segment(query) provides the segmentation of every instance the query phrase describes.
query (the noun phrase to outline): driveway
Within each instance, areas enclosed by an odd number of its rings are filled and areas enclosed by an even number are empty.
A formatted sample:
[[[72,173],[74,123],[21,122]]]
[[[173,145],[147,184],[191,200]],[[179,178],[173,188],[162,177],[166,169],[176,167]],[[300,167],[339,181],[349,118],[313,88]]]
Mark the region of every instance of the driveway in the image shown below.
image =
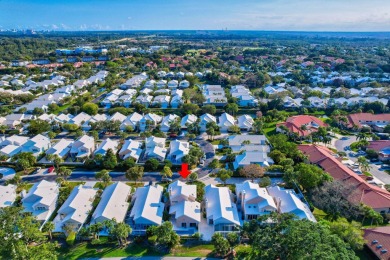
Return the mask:
[[[380,165],[376,165],[372,163],[370,163],[370,167],[371,167],[369,171],[374,177],[385,184],[390,184],[390,175],[385,172],[384,170],[380,170]],[[343,140],[342,136],[339,140],[335,141],[335,146],[338,151],[344,151],[345,146],[350,146],[351,143],[356,142],[356,136],[348,136],[348,139]],[[358,161],[357,160],[357,157],[352,157],[349,155],[349,151],[347,151],[347,158],[354,162]]]

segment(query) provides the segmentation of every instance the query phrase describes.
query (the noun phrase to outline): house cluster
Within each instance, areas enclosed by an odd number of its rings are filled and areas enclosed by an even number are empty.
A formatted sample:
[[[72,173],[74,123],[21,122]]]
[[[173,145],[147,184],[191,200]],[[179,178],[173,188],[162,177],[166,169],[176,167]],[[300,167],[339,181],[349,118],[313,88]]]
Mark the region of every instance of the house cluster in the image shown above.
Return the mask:
[[[24,152],[30,152],[36,157],[47,150],[51,146],[49,137],[44,136],[39,134],[31,138],[23,136],[14,135],[7,137],[0,137],[0,155],[3,155],[7,157],[11,157],[19,153]]]
[[[226,187],[217,187],[213,185],[206,186],[204,198],[197,198],[196,185],[190,185],[180,181],[176,181],[168,186],[169,201],[164,204],[163,187],[158,185],[139,188],[137,190],[132,198],[132,207],[129,222],[133,229],[133,234],[145,234],[147,228],[151,226],[161,225],[163,221],[163,215],[164,209],[168,210],[170,216],[170,220],[173,224],[174,228],[179,234],[192,234],[198,230],[202,233],[204,240],[210,240],[213,233],[218,232],[223,234],[238,231],[243,222],[274,212],[295,214],[300,219],[307,219],[311,221],[316,221],[308,206],[303,202],[293,190],[288,190],[278,187],[260,188],[259,185],[248,181],[236,185],[235,190],[236,196]]]
[[[378,159],[381,161],[390,161],[390,140],[377,140],[375,141],[369,141],[369,145],[366,148],[366,150],[374,150],[378,155]]]
[[[377,212],[386,214],[389,213],[390,205],[390,194],[389,192],[374,185],[368,183],[360,176],[344,164],[342,162],[340,157],[339,157],[326,147],[317,145],[299,145],[298,147],[308,158],[308,162],[317,165],[332,176],[334,180],[340,181],[349,188],[350,186],[351,193],[346,195],[348,200],[354,203],[358,204],[362,203],[372,208]]]

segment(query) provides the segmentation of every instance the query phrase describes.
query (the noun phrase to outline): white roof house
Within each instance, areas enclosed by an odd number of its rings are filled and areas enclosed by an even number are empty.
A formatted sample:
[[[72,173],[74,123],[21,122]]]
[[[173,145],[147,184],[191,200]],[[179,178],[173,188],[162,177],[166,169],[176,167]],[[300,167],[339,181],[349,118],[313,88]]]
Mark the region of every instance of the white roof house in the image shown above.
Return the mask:
[[[26,212],[30,212],[36,217],[38,221],[43,221],[43,225],[50,217],[56,208],[57,200],[59,193],[59,189],[58,184],[54,182],[50,182],[43,180],[34,184],[28,192],[28,193],[22,196],[22,204]]]
[[[190,124],[188,125],[195,123],[197,121],[198,117],[192,114],[187,114],[189,115],[184,116],[181,121],[181,127],[183,128],[187,128],[187,124]]]
[[[164,138],[160,138],[152,136],[145,139],[145,144],[146,148],[145,153],[145,157],[149,159],[150,158],[155,158],[161,161],[165,159],[167,153],[167,149],[165,147],[165,143],[166,139]]]
[[[178,82],[177,80],[172,80],[168,82],[168,88],[173,89],[177,88],[179,83]]]
[[[160,130],[163,132],[168,132],[170,128],[171,123],[180,118],[180,117],[175,114],[170,114],[164,117],[163,117],[162,121],[160,125]]]
[[[2,140],[0,144],[0,147],[4,147],[8,145],[22,146],[25,143],[29,140],[29,138],[24,136],[15,135],[11,135],[13,136],[7,137],[6,136],[5,140]]]
[[[170,144],[169,153],[167,159],[168,159],[174,164],[181,164],[182,162],[182,158],[189,153],[190,148],[190,144],[187,142],[178,140],[174,140],[170,142]]]
[[[237,203],[239,208],[241,208],[242,217],[246,220],[257,219],[257,217],[263,215],[268,214],[271,212],[277,212],[277,207],[273,198],[268,192],[266,188],[260,188],[258,184],[249,181],[245,181],[245,182],[237,184],[236,185]]]
[[[143,117],[142,115],[136,112],[133,113],[127,117],[126,118],[122,123],[120,127],[122,131],[126,129],[126,126],[130,126],[135,130],[139,126],[139,122]]]
[[[95,148],[95,143],[94,138],[86,135],[84,135],[81,137],[73,143],[70,151],[70,155],[74,158],[85,158],[91,155]]]
[[[253,118],[249,115],[245,114],[246,115],[240,115],[242,116],[238,117],[238,125],[242,131],[243,130],[250,131],[252,128],[252,124],[253,126],[254,122]]]
[[[129,198],[131,191],[131,187],[122,182],[117,182],[112,184],[105,188],[105,189],[101,196],[101,199],[97,207],[92,216],[91,223],[95,223],[102,222],[105,220],[111,220],[115,219],[118,222],[122,222],[124,221],[130,204],[127,202]]]
[[[85,122],[89,121],[92,117],[84,112],[82,112],[80,113],[74,117],[69,120],[68,123],[71,124],[75,124],[79,126],[81,126],[83,122]]]
[[[236,226],[240,226],[240,220],[238,214],[237,208],[232,200],[231,193],[228,187],[217,187],[211,184],[205,187],[205,206],[207,219],[207,223],[213,226],[215,232],[219,232],[223,231],[227,232],[232,231],[236,231]]]
[[[133,229],[133,234],[144,234],[149,226],[158,225],[162,225],[162,219],[164,208],[164,203],[161,202],[162,197],[163,187],[159,185],[153,186],[147,186],[138,188],[132,198],[133,206],[130,215],[130,224]]]
[[[141,131],[145,131],[148,125],[148,121],[152,123],[150,124],[155,127],[158,124],[162,121],[162,116],[160,116],[156,114],[152,113],[149,113],[142,117],[142,118],[139,122],[139,127]]]
[[[67,199],[58,211],[58,213],[54,220],[55,227],[55,231],[60,232],[64,231],[63,227],[66,226],[70,228],[75,231],[79,230],[85,222],[87,220],[88,216],[93,208],[93,203],[98,190],[93,188],[88,187],[81,185],[74,188]]]
[[[167,95],[158,95],[160,96],[155,96],[152,102],[153,107],[154,106],[158,106],[157,105],[161,107],[162,108],[168,108],[170,100],[171,97]]]
[[[177,180],[169,185],[168,188],[170,203],[172,205],[176,204],[182,201],[195,201],[197,197],[197,190],[196,185],[188,185],[185,183],[179,180]]]
[[[170,106],[173,108],[178,108],[183,102],[182,95],[174,95],[171,100],[170,102]]]
[[[66,123],[70,121],[74,116],[70,114],[61,114],[57,116],[53,119],[57,122],[60,123]]]
[[[107,138],[102,142],[94,152],[94,155],[101,154],[101,155],[105,155],[110,148],[112,150],[114,154],[116,154],[118,149],[119,143],[117,140],[113,140],[109,138]]]
[[[221,131],[223,131],[227,132],[231,126],[237,125],[236,124],[236,119],[235,121],[234,117],[227,113],[223,113],[219,118],[219,121],[218,126],[219,126]]]
[[[12,206],[15,201],[17,196],[16,192],[17,186],[15,185],[9,184],[6,186],[0,186],[0,208],[2,208]]]
[[[278,186],[268,187],[267,189],[270,195],[275,198],[276,204],[280,213],[291,213],[295,215],[300,219],[307,219],[311,221],[316,222],[316,220],[309,208],[305,203],[300,200],[294,190],[283,189]]]
[[[187,80],[182,80],[179,85],[180,88],[188,88],[190,86],[190,82]]]
[[[50,148],[51,145],[50,140],[49,138],[40,134],[39,134],[35,136],[22,145],[22,152],[30,152],[34,154],[34,156],[38,156],[41,153],[45,151]]]
[[[109,119],[111,121],[120,121],[121,123],[126,120],[127,117],[124,115],[118,112],[116,112],[116,113],[112,115]]]
[[[238,152],[243,150],[250,151],[261,151],[270,152],[270,148],[267,143],[267,138],[263,135],[230,135],[228,138],[229,146],[233,151],[234,152]]]
[[[159,80],[156,84],[158,88],[162,88],[166,86],[167,85],[167,81],[165,80]]]
[[[109,117],[105,114],[97,114],[91,117],[81,125],[81,129],[85,131],[87,131],[91,130],[93,122],[94,123],[100,122],[102,121],[106,121],[108,118]]]
[[[273,164],[274,162],[267,154],[267,152],[261,151],[246,151],[241,154],[237,155],[233,164],[234,169],[245,166],[251,164],[257,164],[263,167],[267,167]]]
[[[63,158],[67,156],[70,150],[74,140],[62,139],[60,141],[55,144],[46,151],[46,155],[50,154],[55,155],[57,155]]]
[[[206,113],[200,116],[200,130],[202,131],[206,131],[207,127],[207,124],[212,122],[216,123],[217,122],[216,117],[210,114]]]
[[[139,103],[145,106],[146,107],[148,107],[153,98],[153,96],[148,95],[144,95],[142,94],[138,96],[134,102],[135,103]]]
[[[125,140],[124,144],[123,144],[121,149],[118,154],[123,159],[132,158],[137,162],[142,152],[142,143],[138,141],[130,139],[131,140]]]

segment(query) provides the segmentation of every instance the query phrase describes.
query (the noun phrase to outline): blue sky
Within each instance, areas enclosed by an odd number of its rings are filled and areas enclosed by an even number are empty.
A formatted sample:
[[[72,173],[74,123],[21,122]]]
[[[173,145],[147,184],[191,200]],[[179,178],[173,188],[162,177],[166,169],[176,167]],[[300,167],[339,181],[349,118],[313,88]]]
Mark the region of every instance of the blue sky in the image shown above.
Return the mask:
[[[218,30],[224,28],[231,30],[283,30],[292,31],[296,30],[311,31],[390,31],[390,0],[384,0],[180,0],[48,0],[0,0],[0,29],[18,28],[23,29],[29,28],[38,29],[65,30],[190,30],[198,29],[205,30]]]

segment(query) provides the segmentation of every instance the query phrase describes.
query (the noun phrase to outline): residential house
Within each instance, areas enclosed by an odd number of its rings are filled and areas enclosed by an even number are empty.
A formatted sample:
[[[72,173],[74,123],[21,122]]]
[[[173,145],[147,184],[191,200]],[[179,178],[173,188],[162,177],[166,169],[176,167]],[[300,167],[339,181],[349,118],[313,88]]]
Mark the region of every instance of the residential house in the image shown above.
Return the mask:
[[[59,187],[57,183],[53,182],[49,182],[43,179],[42,181],[35,183],[30,189],[27,194],[23,193],[22,196],[22,204],[24,211],[32,213],[32,214],[38,221],[42,222],[42,226],[47,222],[55,210],[57,204],[57,200],[59,193]]]
[[[178,84],[179,84],[177,80],[170,80],[168,83],[168,88],[170,89],[174,89],[178,88]]]
[[[132,197],[132,209],[130,215],[130,219],[129,223],[132,228],[132,235],[145,235],[148,227],[153,226],[157,226],[162,224],[163,211],[165,206],[162,200],[163,187],[159,185],[150,185],[143,187],[137,188],[136,192]]]
[[[145,139],[145,144],[146,148],[144,156],[145,159],[149,159],[154,158],[162,162],[165,158],[167,153],[167,149],[165,147],[165,143],[166,139],[164,138],[160,138],[152,136]]]
[[[56,232],[65,232],[66,228],[68,228],[73,231],[78,232],[85,223],[88,217],[93,209],[93,203],[97,194],[98,189],[93,188],[81,185],[74,187],[72,191],[69,196],[59,210],[58,209],[57,215],[54,220],[55,229],[53,230]]]
[[[132,158],[137,162],[139,158],[142,153],[142,143],[138,141],[130,139],[129,140],[125,140],[120,151],[119,151],[118,155],[124,160],[128,158]]]
[[[172,98],[170,102],[170,106],[173,108],[177,108],[181,106],[183,104],[183,100],[181,95],[175,95],[173,96],[172,97]]]
[[[136,112],[133,112],[132,114],[127,117],[126,118],[122,123],[120,127],[121,130],[126,130],[127,125],[128,126],[131,126],[133,130],[134,130],[138,129],[139,125],[139,121],[144,117],[142,115]]]
[[[152,113],[149,113],[142,117],[142,118],[139,122],[139,127],[140,131],[145,131],[149,129],[147,128],[154,128],[162,121],[162,117],[156,114]]]
[[[390,125],[390,113],[384,114],[359,113],[355,113],[357,114],[351,114],[347,115],[347,127],[352,128],[355,126],[359,129],[365,126],[369,126],[373,128],[373,129],[377,131],[382,132],[385,126],[386,127],[389,123]]]
[[[232,96],[233,97],[238,99],[238,105],[244,107],[250,107],[257,106],[258,104],[258,100],[253,97],[249,89],[241,85],[236,85],[238,86],[232,86],[230,92]]]
[[[267,187],[269,194],[275,198],[277,208],[279,213],[288,213],[293,214],[300,219],[306,219],[313,222],[317,222],[311,211],[309,207],[305,203],[300,200],[298,196],[293,189],[285,189],[278,186]]]
[[[252,130],[252,126],[254,123],[254,122],[253,118],[249,115],[245,114],[246,115],[242,115],[237,119],[238,125],[239,126],[241,130],[246,131],[250,131]]]
[[[390,259],[390,227],[388,226],[383,226],[381,227],[367,228],[363,230],[364,232],[363,239],[364,237],[366,247],[370,249],[370,250],[376,257],[376,259],[387,260],[385,259]]]
[[[94,152],[94,154],[95,156],[99,154],[103,156],[106,154],[109,149],[111,149],[112,150],[114,154],[116,154],[118,149],[119,143],[117,140],[113,140],[109,138],[107,138],[102,142]]]
[[[44,152],[48,149],[50,148],[51,144],[50,139],[47,137],[40,134],[38,134],[23,144],[22,143],[22,148],[21,152],[30,152],[35,156],[37,157],[40,154]]]
[[[221,107],[225,106],[227,104],[227,100],[224,89],[219,85],[203,85],[202,88],[202,93],[204,96],[206,100],[203,104],[205,105],[210,104],[208,105],[213,105]]]
[[[198,119],[198,117],[192,114],[188,114],[182,118],[181,123],[181,128],[186,129],[188,125],[194,124]]]
[[[182,158],[189,153],[190,148],[190,144],[188,142],[176,140],[174,140],[170,142],[170,144],[169,153],[167,159],[171,161],[174,164],[181,164],[182,162]]]
[[[179,88],[188,88],[190,86],[190,82],[186,80],[182,80],[179,85]]]
[[[229,128],[236,125],[236,119],[235,121],[234,117],[227,113],[223,113],[219,118],[219,122],[218,125],[220,129],[221,132],[225,132],[229,131]]]
[[[15,201],[17,196],[16,192],[17,186],[15,185],[9,184],[5,186],[1,185],[0,188],[0,208],[2,208],[9,207],[13,205]]]
[[[300,137],[306,137],[315,132],[317,132],[319,127],[326,127],[327,125],[317,117],[306,115],[297,115],[299,116],[294,116],[287,118],[286,122],[278,124],[277,123],[276,131],[278,132],[285,133],[287,129],[289,133],[295,133]]]
[[[201,221],[201,208],[200,203],[196,201],[197,195],[197,190],[196,185],[188,185],[185,183],[178,180],[169,185],[168,188],[170,205],[169,212],[172,218],[172,222],[175,230],[180,232],[181,235],[183,232],[186,234],[192,231],[191,235],[193,234]]]
[[[60,139],[60,140],[46,151],[46,155],[57,155],[61,158],[65,159],[68,155],[74,141],[72,140],[64,139]]]
[[[159,80],[156,84],[157,88],[161,89],[159,88],[165,88],[167,85],[167,81],[165,80]]]
[[[112,122],[117,121],[119,121],[121,123],[125,121],[127,117],[124,115],[118,112],[117,112],[113,114],[108,120]]]
[[[91,119],[93,117],[89,115],[84,112],[82,112],[80,113],[74,117],[69,120],[68,123],[70,124],[74,124],[80,126]]]
[[[371,143],[367,146],[366,150],[373,150],[377,152],[379,156],[378,159],[382,161],[389,161],[390,159],[390,140],[377,140],[375,141],[368,141]]]
[[[175,114],[170,114],[164,117],[163,117],[162,121],[160,125],[160,130],[163,132],[168,132],[173,121],[181,119],[180,118],[180,117]]]
[[[131,187],[123,182],[117,182],[112,184],[105,188],[101,196],[101,199],[92,216],[91,224],[104,222],[106,220],[111,220],[115,219],[116,222],[124,222],[130,203],[128,202],[131,192]]]
[[[224,235],[229,232],[239,232],[239,226],[241,225],[236,205],[233,201],[231,192],[228,187],[217,187],[211,184],[210,184],[205,187],[205,196],[204,207],[205,207],[207,223],[214,232],[218,232]]]
[[[249,221],[253,219],[256,219],[260,216],[269,214],[272,212],[277,212],[277,207],[275,202],[272,196],[268,192],[266,188],[260,188],[258,184],[248,181],[236,184],[235,188],[237,196],[237,206],[241,214],[242,220]]]
[[[139,95],[135,100],[134,103],[138,103],[144,105],[145,107],[149,107],[151,100],[152,102],[153,96],[148,95],[144,95],[143,94]]]
[[[304,153],[308,158],[308,162],[315,164],[331,175],[335,181],[341,181],[345,186],[350,187],[351,193],[346,195],[348,200],[352,203],[359,205],[362,203],[372,208],[377,212],[386,214],[390,213],[390,192],[368,183],[356,173],[350,169],[339,160],[339,157],[326,147],[317,145],[299,145],[298,149]]]
[[[108,116],[105,114],[97,114],[93,116],[92,116],[86,121],[81,125],[81,129],[84,131],[90,131],[92,129],[92,125],[98,123],[96,122],[100,122],[108,120]]]
[[[210,114],[206,113],[200,116],[200,124],[199,122],[200,127],[200,131],[205,132],[207,129],[207,124],[210,123],[215,123],[217,122],[216,117]]]
[[[11,157],[19,153],[22,149],[22,145],[28,142],[29,138],[27,137],[15,135],[12,135],[12,136],[0,139],[1,140],[0,145],[0,154],[7,155],[5,156]]]
[[[166,95],[158,95],[160,96],[155,96],[152,102],[152,105],[156,107],[157,106],[161,108],[168,108],[170,100],[170,96]]]
[[[94,138],[86,135],[84,135],[81,137],[72,144],[70,152],[70,156],[74,159],[78,159],[78,160],[87,158],[88,157],[92,154],[95,149],[95,143]]]

